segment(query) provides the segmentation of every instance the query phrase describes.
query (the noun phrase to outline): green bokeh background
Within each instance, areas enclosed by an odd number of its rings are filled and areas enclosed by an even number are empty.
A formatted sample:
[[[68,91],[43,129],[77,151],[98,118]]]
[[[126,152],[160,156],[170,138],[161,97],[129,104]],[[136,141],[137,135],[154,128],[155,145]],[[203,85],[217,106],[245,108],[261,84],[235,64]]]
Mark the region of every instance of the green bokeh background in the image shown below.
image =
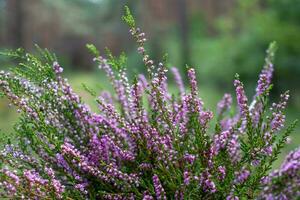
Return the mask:
[[[235,73],[239,73],[246,86],[246,90],[249,97],[253,96],[258,74],[264,62],[265,50],[270,42],[276,41],[279,47],[275,61],[274,88],[271,95],[272,101],[277,101],[280,93],[290,90],[292,96],[287,111],[287,123],[300,116],[300,0],[163,0],[61,0],[57,1],[49,0],[0,0],[0,49],[24,47],[27,51],[34,52],[34,44],[47,48],[56,53],[61,64],[65,69],[65,74],[74,88],[83,98],[87,102],[93,105],[93,99],[83,89],[81,82],[97,91],[109,88],[107,81],[102,72],[93,64],[92,59],[85,47],[85,43],[94,43],[103,53],[106,46],[117,56],[123,51],[128,55],[128,71],[131,78],[136,74],[145,72],[140,56],[136,53],[136,45],[130,36],[127,26],[121,21],[124,5],[128,5],[137,19],[137,23],[146,33],[148,40],[147,46],[152,57],[157,61],[161,60],[164,54],[168,52],[168,66],[177,66],[184,75],[186,64],[195,68],[198,74],[200,94],[208,108],[214,111],[217,103],[225,92],[233,93],[232,81]],[[6,140],[5,136],[14,139],[12,126],[17,119],[16,109],[8,107],[8,102],[5,98],[0,100],[0,144],[4,144]],[[300,145],[300,129],[298,125],[296,130],[291,137],[292,141],[284,150],[283,155]],[[7,69],[14,64],[0,57],[0,69]],[[174,88],[171,82],[170,89]],[[274,166],[279,165],[279,160]]]

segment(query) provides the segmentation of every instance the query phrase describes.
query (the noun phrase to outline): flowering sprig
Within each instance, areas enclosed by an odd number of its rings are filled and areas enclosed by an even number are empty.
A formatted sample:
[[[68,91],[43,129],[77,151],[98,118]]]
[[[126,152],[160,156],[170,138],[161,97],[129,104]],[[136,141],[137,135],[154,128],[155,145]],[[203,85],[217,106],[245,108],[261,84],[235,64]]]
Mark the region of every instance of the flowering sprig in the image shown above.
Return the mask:
[[[132,82],[127,78],[125,53],[116,58],[108,51],[103,57],[94,45],[86,45],[95,57],[94,61],[106,74],[114,89],[112,93],[104,91],[97,97],[95,92],[86,86],[83,87],[94,96],[99,109],[98,112],[93,112],[72,89],[67,80],[63,78],[63,68],[53,54],[39,48],[39,56],[26,53],[21,49],[4,53],[8,56],[19,60],[19,65],[8,72],[0,71],[0,91],[22,112],[19,121],[15,126],[16,144],[8,143],[0,153],[0,197],[16,199],[142,199],[146,200],[159,199],[259,199],[282,198],[295,199],[299,198],[299,161],[298,150],[290,154],[279,170],[270,173],[271,167],[285,144],[288,136],[296,126],[296,122],[283,131],[285,119],[284,111],[290,93],[283,93],[279,102],[272,104],[268,110],[268,97],[271,87],[271,80],[273,69],[274,43],[269,47],[265,65],[259,77],[256,93],[251,103],[246,95],[243,83],[237,75],[234,83],[238,108],[237,115],[228,114],[232,103],[232,96],[226,93],[217,106],[215,130],[211,133],[209,127],[214,116],[206,107],[199,95],[195,68],[188,68],[188,83],[186,89],[177,68],[171,68],[178,88],[178,95],[169,93],[167,82],[168,72],[165,62],[155,63],[147,53],[144,45],[147,40],[144,33],[138,28],[127,6],[123,20],[129,25],[131,34],[138,44],[138,52],[142,57],[148,76],[139,75]],[[287,189],[281,186],[286,183]]]

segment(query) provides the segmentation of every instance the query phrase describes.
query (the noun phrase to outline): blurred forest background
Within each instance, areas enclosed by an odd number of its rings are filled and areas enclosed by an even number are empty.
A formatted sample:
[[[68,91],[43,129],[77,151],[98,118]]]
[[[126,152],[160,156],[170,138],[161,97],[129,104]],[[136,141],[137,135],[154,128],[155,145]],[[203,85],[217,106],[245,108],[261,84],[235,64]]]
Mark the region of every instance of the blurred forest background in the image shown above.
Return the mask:
[[[128,31],[128,27],[121,21],[124,5],[129,6],[139,25],[146,34],[149,41],[147,46],[152,56],[157,60],[161,60],[163,55],[168,52],[169,66],[176,66],[184,73],[186,64],[195,67],[198,73],[200,93],[209,109],[214,110],[215,105],[225,92],[233,92],[232,81],[235,73],[239,73],[246,86],[249,97],[254,94],[254,89],[259,72],[264,62],[265,50],[270,42],[277,41],[279,48],[276,56],[275,67],[274,88],[272,94],[274,102],[281,92],[289,89],[292,96],[287,114],[289,120],[300,117],[300,0],[152,0],[7,0],[0,0],[0,50],[22,47],[29,51],[34,52],[34,43],[55,53],[66,70],[66,75],[76,90],[82,94],[86,101],[92,101],[82,90],[81,83],[85,83],[90,87],[97,89],[106,88],[107,82],[101,72],[94,73],[98,68],[93,64],[91,56],[85,48],[85,43],[94,43],[102,53],[107,46],[116,56],[123,51],[128,54],[128,70],[130,75],[145,72],[140,56],[136,52],[136,46]],[[0,128],[5,132],[10,132],[12,125],[16,119],[16,114],[7,105],[7,101],[0,100]],[[300,144],[300,132],[299,127],[292,137],[292,142],[285,151],[292,149]],[[0,69],[7,69],[9,65],[5,58],[0,57]]]

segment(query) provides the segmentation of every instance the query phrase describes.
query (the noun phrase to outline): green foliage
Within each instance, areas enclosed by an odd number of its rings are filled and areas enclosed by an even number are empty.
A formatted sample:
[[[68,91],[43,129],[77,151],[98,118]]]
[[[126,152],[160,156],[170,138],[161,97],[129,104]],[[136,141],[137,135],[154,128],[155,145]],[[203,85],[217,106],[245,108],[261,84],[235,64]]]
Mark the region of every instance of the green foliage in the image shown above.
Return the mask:
[[[91,88],[86,85],[87,84],[82,83],[82,86],[84,89],[86,91],[91,95],[94,97],[96,97],[96,92]]]
[[[100,53],[97,49],[93,44],[87,44],[86,47],[95,57],[99,57],[100,55]]]
[[[108,65],[109,63],[114,69],[119,70],[126,68],[127,58],[125,52],[122,52],[119,57],[113,56],[112,52],[107,48],[106,49],[105,48],[107,57],[108,61]]]
[[[128,6],[125,6],[125,13],[122,17],[122,18],[129,26],[131,28],[135,27],[135,21]]]

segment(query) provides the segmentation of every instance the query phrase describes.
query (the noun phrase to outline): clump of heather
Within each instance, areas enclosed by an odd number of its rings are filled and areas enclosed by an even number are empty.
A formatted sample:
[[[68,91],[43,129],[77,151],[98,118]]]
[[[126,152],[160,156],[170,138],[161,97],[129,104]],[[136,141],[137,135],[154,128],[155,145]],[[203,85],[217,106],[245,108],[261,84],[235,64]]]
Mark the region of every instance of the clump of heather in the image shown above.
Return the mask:
[[[105,72],[113,87],[114,93],[103,91],[97,96],[95,92],[85,87],[95,98],[99,109],[94,113],[72,89],[69,83],[62,75],[63,69],[54,55],[43,49],[37,57],[20,50],[5,53],[20,63],[8,72],[0,72],[0,90],[19,110],[21,114],[19,121],[15,126],[17,141],[6,145],[0,152],[0,196],[4,198],[17,199],[140,199],[148,200],[183,199],[225,199],[229,200],[248,199],[300,199],[300,153],[299,149],[289,154],[280,169],[270,172],[272,164],[277,158],[289,135],[295,127],[296,121],[284,129],[285,116],[284,112],[289,96],[288,92],[283,93],[278,103],[269,103],[268,98],[271,87],[275,46],[273,42],[268,49],[264,67],[259,77],[255,96],[251,99],[246,96],[243,83],[237,75],[234,81],[238,111],[234,116],[231,109],[234,97],[227,93],[218,103],[215,114],[206,108],[199,95],[196,73],[192,67],[187,70],[188,83],[186,87],[176,67],[171,69],[174,81],[178,87],[178,93],[172,94],[168,91],[168,69],[164,62],[154,62],[148,54],[144,46],[146,39],[145,34],[137,27],[127,7],[123,18],[130,28],[130,32],[138,45],[138,51],[141,55],[148,75],[139,75],[132,82],[127,78],[125,64],[126,56],[114,57],[109,51],[106,56],[101,56],[93,45],[87,46],[95,56],[94,60],[101,70]],[[211,129],[213,117],[217,123]]]

